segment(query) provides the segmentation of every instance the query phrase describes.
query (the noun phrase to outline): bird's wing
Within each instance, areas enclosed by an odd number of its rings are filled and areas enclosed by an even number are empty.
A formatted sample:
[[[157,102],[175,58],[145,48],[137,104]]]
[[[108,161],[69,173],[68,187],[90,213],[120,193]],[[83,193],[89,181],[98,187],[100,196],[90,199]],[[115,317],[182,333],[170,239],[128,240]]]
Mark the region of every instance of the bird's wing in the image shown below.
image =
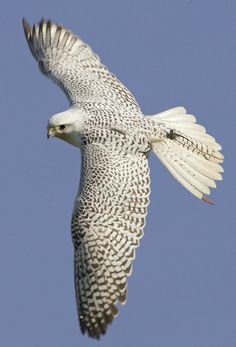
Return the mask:
[[[145,154],[140,152],[135,155],[130,155],[119,153],[110,147],[95,143],[90,143],[82,151],[82,169],[80,187],[75,203],[72,219],[72,235],[75,251],[75,285],[81,329],[83,333],[87,332],[90,336],[97,338],[106,332],[107,326],[118,313],[116,302],[125,303],[127,286],[127,278],[130,274],[135,253],[135,249],[139,246],[139,240],[142,236],[149,200],[150,186],[148,162]]]
[[[32,29],[24,18],[23,23],[25,34],[30,50],[37,61],[41,72],[50,78],[62,88],[69,100],[71,105],[83,107],[87,110],[104,108],[106,110],[108,103],[110,108],[125,110],[125,112],[140,113],[139,107],[134,97],[128,89],[112,74],[108,70],[105,66],[100,63],[99,57],[92,52],[91,48],[87,45],[77,36],[62,26],[42,19],[40,23],[34,24]]]

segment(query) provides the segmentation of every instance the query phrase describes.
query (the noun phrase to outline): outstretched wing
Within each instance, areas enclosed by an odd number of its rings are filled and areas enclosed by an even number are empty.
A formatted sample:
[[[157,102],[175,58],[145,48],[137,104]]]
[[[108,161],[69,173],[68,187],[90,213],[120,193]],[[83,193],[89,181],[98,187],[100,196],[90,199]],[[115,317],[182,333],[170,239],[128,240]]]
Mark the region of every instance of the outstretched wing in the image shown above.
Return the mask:
[[[140,113],[139,107],[134,97],[126,87],[112,74],[108,70],[105,66],[100,63],[99,57],[92,52],[91,48],[87,45],[77,36],[60,25],[42,19],[40,23],[34,24],[32,29],[24,18],[23,23],[25,34],[30,50],[37,61],[42,72],[57,83],[63,90],[67,96],[71,105],[83,107],[86,111],[100,109],[119,110],[121,114],[129,112],[135,113]]]
[[[149,201],[150,184],[148,163],[146,155],[140,152],[134,155],[130,155],[119,153],[110,146],[105,146],[100,144],[92,143],[86,146],[82,153],[82,170],[80,186],[80,191],[76,199],[72,220],[72,235],[75,251],[75,285],[81,329],[84,334],[87,330],[89,336],[97,338],[106,332],[107,326],[119,312],[116,306],[117,301],[124,304],[126,299],[127,279],[131,272],[132,264],[139,241],[142,235]]]

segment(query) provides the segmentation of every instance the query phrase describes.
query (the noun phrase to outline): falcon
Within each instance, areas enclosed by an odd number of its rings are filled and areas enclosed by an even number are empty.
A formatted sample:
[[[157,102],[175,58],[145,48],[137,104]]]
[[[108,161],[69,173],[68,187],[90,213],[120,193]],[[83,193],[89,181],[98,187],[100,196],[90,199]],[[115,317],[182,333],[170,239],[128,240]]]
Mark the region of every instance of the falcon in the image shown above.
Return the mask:
[[[117,303],[126,303],[127,289],[127,279],[131,272],[136,249],[142,236],[149,202],[150,186],[148,155],[152,150],[168,170],[186,189],[199,199],[211,203],[206,197],[210,192],[210,188],[216,187],[215,181],[221,179],[223,156],[220,152],[221,147],[212,136],[208,135],[204,127],[197,124],[194,116],[187,113],[184,107],[176,107],[152,116],[145,116],[131,92],[101,63],[99,57],[76,35],[62,26],[43,19],[31,27],[24,18],[23,25],[25,34],[31,53],[35,58],[42,73],[59,85],[69,100],[70,106],[68,110],[52,116],[48,122],[48,137],[56,137],[80,148],[82,160],[79,190],[76,196],[72,215],[71,230],[74,249],[74,274],[76,298],[81,331],[96,339],[106,332],[107,328],[118,314]]]

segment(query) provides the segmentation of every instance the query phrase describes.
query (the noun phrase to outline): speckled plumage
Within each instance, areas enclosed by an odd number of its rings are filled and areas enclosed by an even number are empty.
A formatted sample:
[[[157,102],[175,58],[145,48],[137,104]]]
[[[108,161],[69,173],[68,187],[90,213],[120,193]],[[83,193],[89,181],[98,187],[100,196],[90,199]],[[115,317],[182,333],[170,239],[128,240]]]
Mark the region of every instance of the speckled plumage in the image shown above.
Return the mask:
[[[78,37],[60,25],[44,20],[32,27],[24,20],[23,22],[26,38],[32,53],[39,65],[40,70],[60,86],[68,97],[71,106],[69,110],[50,118],[48,128],[48,136],[56,136],[80,148],[82,156],[82,162],[80,188],[75,200],[71,226],[74,249],[75,287],[81,329],[92,337],[98,338],[106,332],[107,326],[118,313],[117,302],[126,303],[127,278],[131,273],[135,250],[139,245],[139,240],[142,236],[149,201],[150,185],[148,161],[148,155],[151,149],[180,183],[198,198],[210,202],[202,195],[210,193],[209,187],[215,187],[215,180],[221,179],[222,167],[218,164],[223,161],[223,155],[219,152],[221,148],[211,136],[207,135],[205,129],[195,123],[195,117],[186,114],[184,107],[178,107],[153,116],[144,117],[134,97],[124,85],[100,63],[98,56]]]
[[[76,199],[74,212],[72,220],[72,236],[75,249],[75,281],[82,331],[88,330],[91,335],[98,335],[105,332],[107,323],[111,323],[113,316],[117,314],[116,303],[118,299],[123,304],[126,299],[127,276],[131,273],[132,265],[135,254],[135,250],[143,233],[150,189],[149,170],[146,154],[149,148],[144,146],[143,152],[139,152],[136,145],[132,150],[132,143],[125,141],[125,137],[114,134],[107,134],[104,130],[105,146],[94,142],[87,144],[82,153],[82,172],[80,186],[80,192]]]

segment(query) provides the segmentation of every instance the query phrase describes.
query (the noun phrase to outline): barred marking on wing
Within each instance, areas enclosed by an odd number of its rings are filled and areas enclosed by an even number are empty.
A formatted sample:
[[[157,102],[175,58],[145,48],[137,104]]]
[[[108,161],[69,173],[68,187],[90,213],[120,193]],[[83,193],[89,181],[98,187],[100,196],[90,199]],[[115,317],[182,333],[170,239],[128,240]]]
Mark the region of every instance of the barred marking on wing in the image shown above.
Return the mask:
[[[125,152],[119,152],[104,146],[92,143],[87,145],[83,150],[83,162],[80,192],[76,200],[72,221],[72,234],[75,250],[75,278],[78,306],[81,328],[83,333],[87,331],[90,336],[97,338],[106,332],[107,326],[118,313],[116,302],[125,303],[127,286],[127,278],[131,273],[133,260],[135,256],[135,250],[139,245],[139,240],[142,236],[149,201],[150,185],[148,162],[145,154],[139,153],[128,157]]]
[[[38,62],[40,70],[60,86],[63,90],[69,99],[70,103],[74,106],[81,104],[87,111],[87,104],[100,103],[100,111],[107,108],[117,112],[122,110],[126,115],[128,112],[141,113],[140,109],[132,93],[101,63],[99,57],[93,53],[90,47],[86,44],[77,36],[62,26],[43,19],[31,27],[24,18],[23,23],[26,38],[32,54]]]

